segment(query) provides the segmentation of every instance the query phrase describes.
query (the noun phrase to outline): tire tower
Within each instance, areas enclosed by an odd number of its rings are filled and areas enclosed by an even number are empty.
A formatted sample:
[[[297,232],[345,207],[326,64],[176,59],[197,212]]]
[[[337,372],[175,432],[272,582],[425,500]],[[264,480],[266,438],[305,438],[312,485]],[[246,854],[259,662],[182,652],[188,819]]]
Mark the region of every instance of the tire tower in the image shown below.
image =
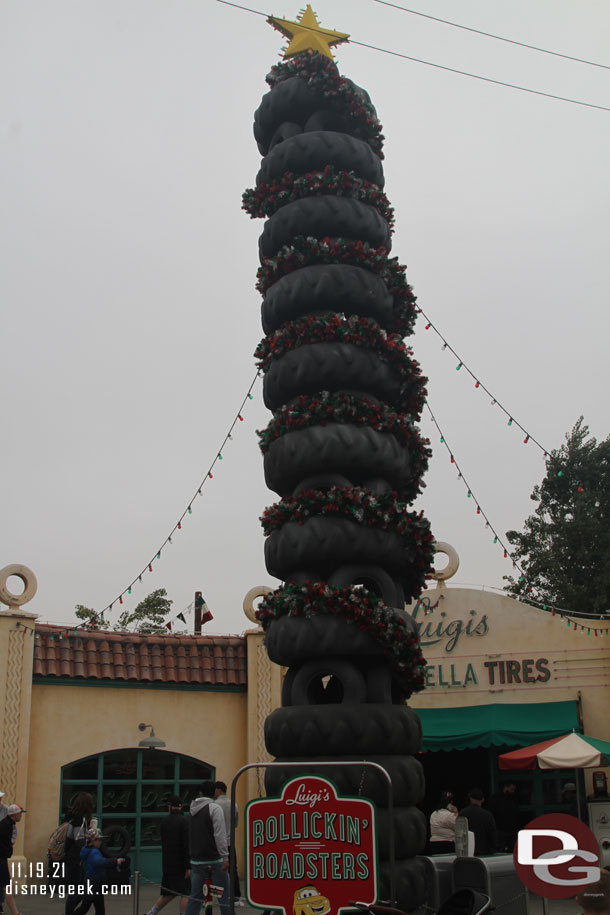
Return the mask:
[[[367,93],[339,73],[328,47],[348,37],[320,28],[309,6],[297,24],[271,17],[270,22],[292,40],[283,60],[266,77],[271,88],[255,113],[254,135],[263,158],[254,189],[244,192],[244,209],[253,217],[267,217],[259,243],[260,265],[257,286],[262,295],[262,323],[265,336],[255,353],[263,377],[264,403],[274,416],[259,436],[267,485],[282,498],[263,513],[266,570],[284,583],[262,601],[257,616],[265,631],[270,660],[287,668],[281,704],[265,721],[266,749],[279,761],[303,761],[303,772],[328,776],[343,794],[367,796],[378,805],[379,898],[389,899],[388,785],[374,769],[341,766],[341,760],[369,760],[383,765],[393,782],[396,903],[409,912],[425,902],[425,874],[415,857],[425,845],[426,821],[417,805],[424,797],[423,769],[414,757],[421,744],[421,721],[406,703],[411,693],[424,687],[424,662],[414,624],[403,605],[419,595],[432,564],[434,544],[426,519],[407,508],[420,491],[429,456],[428,444],[416,427],[425,398],[425,380],[402,338],[412,333],[417,308],[402,265],[390,257],[393,214],[385,195],[381,127]],[[296,769],[268,769],[265,780],[267,794],[277,794]],[[320,769],[306,766],[316,760],[338,760],[336,767]]]

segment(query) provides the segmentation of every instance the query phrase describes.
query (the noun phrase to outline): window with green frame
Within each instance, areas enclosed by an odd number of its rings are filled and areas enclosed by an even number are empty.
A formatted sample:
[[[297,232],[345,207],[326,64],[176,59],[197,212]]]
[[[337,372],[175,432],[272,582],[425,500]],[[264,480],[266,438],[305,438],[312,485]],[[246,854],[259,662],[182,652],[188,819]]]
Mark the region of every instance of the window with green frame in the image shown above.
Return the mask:
[[[97,819],[102,830],[109,831],[114,826],[122,826],[131,836],[132,856],[142,850],[160,850],[160,822],[167,813],[168,798],[175,793],[187,807],[196,795],[201,782],[215,777],[215,768],[200,760],[171,752],[139,748],[124,748],[77,760],[62,768],[60,804],[62,813],[69,809],[76,795],[83,791],[93,795]]]

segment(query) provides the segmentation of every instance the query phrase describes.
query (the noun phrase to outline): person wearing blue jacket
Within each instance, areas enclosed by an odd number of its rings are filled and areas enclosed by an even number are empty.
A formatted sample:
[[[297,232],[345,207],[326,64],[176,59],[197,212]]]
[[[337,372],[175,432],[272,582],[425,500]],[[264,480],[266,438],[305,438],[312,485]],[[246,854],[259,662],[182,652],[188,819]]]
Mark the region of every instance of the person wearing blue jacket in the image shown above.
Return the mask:
[[[95,915],[105,915],[105,903],[102,888],[107,882],[107,872],[108,868],[116,867],[123,863],[124,859],[120,858],[108,858],[103,855],[100,849],[103,837],[99,830],[95,828],[89,828],[86,833],[87,843],[81,850],[80,857],[84,866],[85,878],[91,885],[91,891],[86,894],[74,910],[73,915],[85,915],[93,904]]]

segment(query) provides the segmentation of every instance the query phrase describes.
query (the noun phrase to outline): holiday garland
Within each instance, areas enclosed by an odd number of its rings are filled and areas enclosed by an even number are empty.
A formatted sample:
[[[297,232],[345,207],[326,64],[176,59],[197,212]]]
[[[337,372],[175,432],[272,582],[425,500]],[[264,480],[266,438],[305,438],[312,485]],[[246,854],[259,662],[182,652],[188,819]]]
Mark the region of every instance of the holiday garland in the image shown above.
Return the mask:
[[[349,264],[371,270],[381,277],[394,300],[394,331],[402,337],[412,334],[416,315],[416,298],[406,279],[406,267],[398,263],[398,259],[389,257],[386,247],[374,249],[366,242],[327,238],[319,239],[297,235],[290,245],[283,246],[273,257],[263,259],[257,273],[257,290],[264,295],[271,285],[283,276],[305,266],[320,264]]]
[[[321,171],[314,171],[299,175],[288,171],[268,184],[263,183],[252,189],[247,189],[242,196],[242,208],[253,218],[270,217],[287,203],[314,196],[331,195],[345,197],[361,201],[374,207],[388,224],[392,232],[394,225],[394,212],[387,197],[377,185],[359,177],[353,171],[337,170],[334,166],[328,165]]]
[[[272,88],[281,82],[296,76],[303,80],[309,88],[316,90],[348,119],[356,123],[355,135],[366,141],[381,159],[383,156],[383,138],[382,129],[373,106],[357,88],[348,80],[340,75],[337,66],[331,59],[316,51],[312,51],[298,55],[274,65],[266,78],[268,85]]]
[[[397,534],[409,548],[414,547],[428,554],[430,563],[434,555],[434,539],[430,531],[430,525],[421,512],[408,512],[406,502],[400,500],[396,492],[389,492],[378,495],[363,487],[332,487],[326,491],[310,489],[296,496],[286,497],[266,509],[260,519],[266,536],[279,529],[287,522],[295,522],[302,525],[311,518],[321,516],[342,517],[367,527],[372,527]]]
[[[336,588],[324,582],[310,582],[302,586],[290,582],[264,597],[255,616],[265,630],[275,619],[285,616],[310,618],[322,614],[341,616],[346,622],[371,635],[379,642],[394,671],[416,692],[424,687],[426,661],[421,651],[418,637],[409,631],[405,620],[394,610],[386,606],[376,594],[358,586]]]
[[[400,381],[400,398],[404,409],[416,416],[420,414],[426,398],[425,377],[421,375],[419,365],[412,357],[411,351],[397,334],[388,334],[375,319],[353,315],[346,317],[332,311],[320,314],[311,314],[297,321],[288,322],[276,331],[266,336],[259,344],[255,352],[258,368],[266,373],[274,360],[279,359],[290,351],[312,344],[333,342],[352,345],[372,351],[384,362],[392,367]]]

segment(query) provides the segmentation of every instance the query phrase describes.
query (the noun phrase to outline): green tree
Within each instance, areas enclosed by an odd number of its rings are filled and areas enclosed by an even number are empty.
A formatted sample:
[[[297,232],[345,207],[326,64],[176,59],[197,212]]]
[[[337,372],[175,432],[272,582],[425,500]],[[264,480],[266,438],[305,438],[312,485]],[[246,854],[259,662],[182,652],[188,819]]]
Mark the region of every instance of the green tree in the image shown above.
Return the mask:
[[[523,577],[503,576],[508,583],[504,589],[515,596],[563,608],[571,612],[584,612],[601,615],[610,611],[610,437],[599,442],[589,434],[589,429],[581,416],[561,447],[552,451],[546,462],[547,471],[545,479],[534,488],[530,498],[538,504],[533,514],[526,519],[523,532],[508,531],[506,537],[514,548],[513,555],[524,573]]]
[[[78,619],[82,620],[86,623],[90,623],[93,621],[98,621],[98,615],[96,611],[83,605],[77,604],[75,607],[75,614]]]
[[[165,619],[171,608],[172,600],[167,597],[166,589],[161,588],[152,592],[139,603],[133,611],[124,611],[119,617],[114,627],[114,631],[134,631],[144,634],[154,634],[167,633]]]

